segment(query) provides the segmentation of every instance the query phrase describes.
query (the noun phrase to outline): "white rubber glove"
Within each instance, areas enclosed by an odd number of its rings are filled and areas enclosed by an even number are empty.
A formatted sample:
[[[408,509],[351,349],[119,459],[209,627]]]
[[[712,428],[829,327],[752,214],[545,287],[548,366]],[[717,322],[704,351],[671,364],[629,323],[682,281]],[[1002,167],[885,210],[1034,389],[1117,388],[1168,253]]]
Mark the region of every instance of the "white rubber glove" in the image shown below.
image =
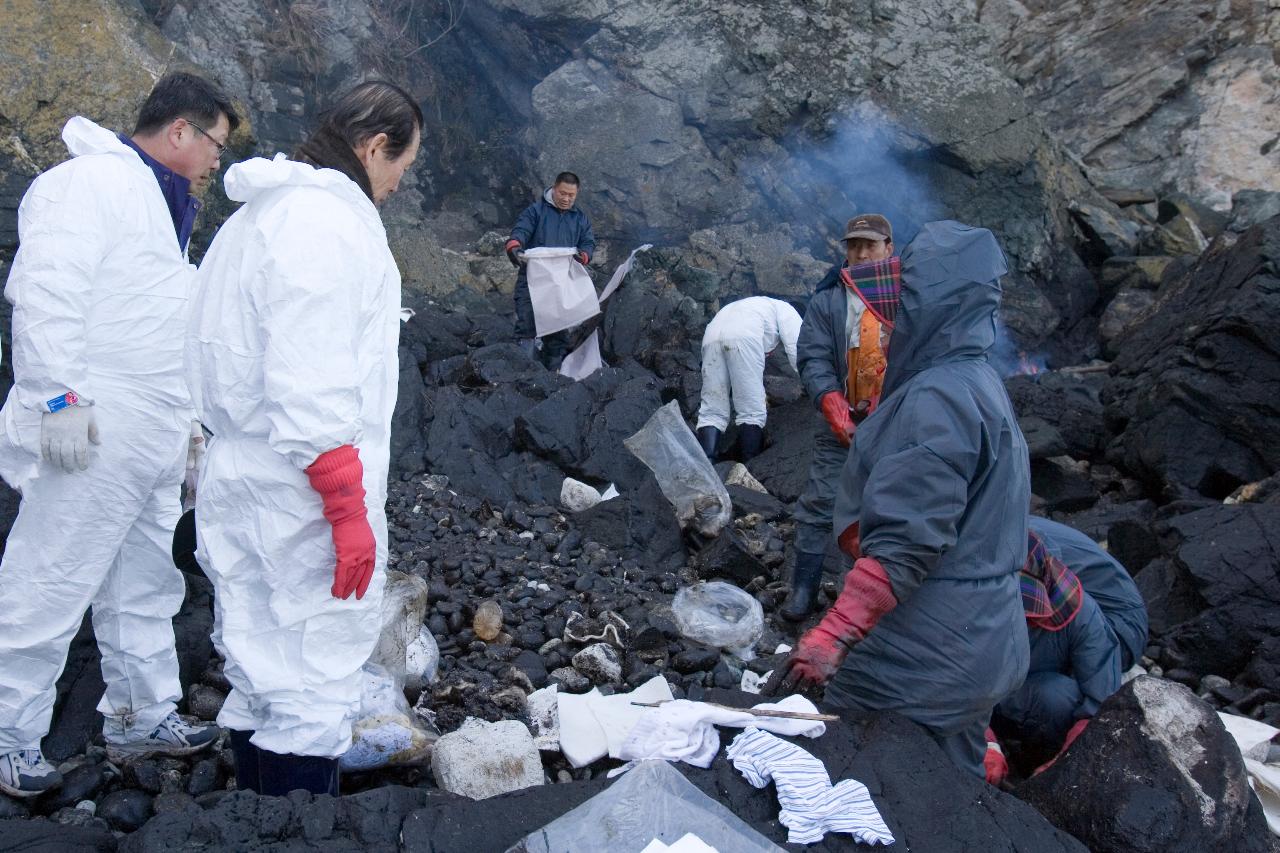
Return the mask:
[[[87,469],[89,464],[89,444],[101,445],[92,406],[69,406],[56,412],[43,414],[41,424],[41,448],[44,459],[70,473]]]

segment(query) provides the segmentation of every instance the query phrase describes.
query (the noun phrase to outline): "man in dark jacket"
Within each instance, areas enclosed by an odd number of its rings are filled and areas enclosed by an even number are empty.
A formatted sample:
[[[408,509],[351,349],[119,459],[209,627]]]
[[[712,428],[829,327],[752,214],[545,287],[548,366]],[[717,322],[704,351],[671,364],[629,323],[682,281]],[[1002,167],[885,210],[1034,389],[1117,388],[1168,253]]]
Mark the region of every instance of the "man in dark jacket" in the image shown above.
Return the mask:
[[[1070,527],[1041,517],[1031,516],[1029,522],[1030,532],[1042,543],[1049,553],[1069,568],[1079,579],[1088,595],[1095,600],[1120,645],[1121,671],[1127,671],[1140,660],[1148,640],[1148,613],[1141,593],[1127,570],[1097,543],[1083,533]]]
[[[542,247],[570,247],[578,249],[577,260],[585,266],[594,254],[595,242],[590,223],[585,213],[575,206],[581,183],[576,174],[565,171],[557,176],[553,186],[546,191],[541,198],[522,212],[513,227],[505,247],[508,258],[518,271],[514,294],[516,318],[515,335],[522,345],[531,356],[536,351],[536,326],[527,277],[527,269],[520,255],[524,250]],[[548,335],[548,349],[564,349],[563,334]]]
[[[857,361],[878,361],[879,370],[884,370],[878,339],[881,326],[843,278],[853,266],[890,259],[894,252],[890,221],[878,214],[859,214],[848,221],[845,234],[846,264],[832,268],[817,287],[806,310],[797,345],[797,365],[807,394],[824,418],[816,428],[808,482],[796,505],[795,563],[790,594],[779,613],[786,619],[800,622],[814,610],[824,559],[832,533],[833,498],[855,425],[870,413],[874,399],[858,400]],[[861,393],[865,397],[878,397],[878,382],[872,382],[872,389]],[[849,382],[851,357],[855,362],[854,383]],[[877,338],[863,344],[862,337]]]
[[[1094,716],[1102,702],[1120,687],[1123,672],[1139,659],[1147,639],[1147,613],[1139,591],[1125,569],[1089,538],[1069,527],[1035,516],[1030,519],[1028,554],[1022,573],[1023,598],[1030,644],[1030,665],[1026,681],[996,706],[996,714],[1025,741],[1041,749],[1058,750]]]
[[[826,683],[825,703],[831,707],[898,712],[923,726],[957,765],[983,778],[987,728],[994,705],[1024,680],[1030,658],[1018,575],[1026,556],[1030,481],[1027,448],[1001,379],[988,363],[1006,261],[990,231],[948,221],[928,223],[903,254],[900,308],[884,312],[892,330],[881,404],[858,429],[838,487],[834,519],[842,549],[856,560],[837,601],[816,627],[804,635],[769,685],[770,692]]]

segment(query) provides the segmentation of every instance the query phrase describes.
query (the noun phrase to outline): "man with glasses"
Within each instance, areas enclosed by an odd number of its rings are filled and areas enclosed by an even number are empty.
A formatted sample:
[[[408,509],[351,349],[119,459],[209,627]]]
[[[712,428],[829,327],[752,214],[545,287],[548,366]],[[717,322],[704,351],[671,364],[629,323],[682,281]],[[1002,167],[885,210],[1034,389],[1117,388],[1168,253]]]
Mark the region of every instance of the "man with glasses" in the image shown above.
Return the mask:
[[[222,91],[198,76],[179,72],[162,78],[143,104],[133,136],[117,135],[81,117],[72,117],[62,132],[72,158],[39,176],[27,191],[19,208],[19,241],[4,296],[13,304],[12,349],[15,383],[0,415],[0,474],[23,495],[0,567],[0,790],[16,797],[33,797],[60,784],[61,776],[43,757],[39,743],[49,730],[58,680],[73,636],[90,606],[106,689],[100,704],[108,755],[116,762],[153,753],[186,754],[205,748],[218,737],[213,725],[188,725],[175,712],[181,689],[171,620],[183,601],[186,586],[169,555],[191,439],[192,408],[183,370],[187,301],[194,270],[186,261],[186,249],[200,202],[239,118]]]

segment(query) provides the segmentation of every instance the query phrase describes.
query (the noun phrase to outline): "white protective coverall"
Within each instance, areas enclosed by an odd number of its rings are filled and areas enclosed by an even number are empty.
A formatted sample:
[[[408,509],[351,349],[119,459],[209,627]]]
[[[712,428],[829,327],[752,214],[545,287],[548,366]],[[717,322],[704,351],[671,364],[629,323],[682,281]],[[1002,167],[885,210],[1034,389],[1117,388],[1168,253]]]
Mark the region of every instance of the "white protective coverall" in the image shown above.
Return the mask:
[[[247,203],[222,226],[200,268],[186,346],[188,374],[200,419],[211,432],[196,502],[198,559],[215,585],[215,644],[226,660],[225,674],[233,687],[217,719],[223,727],[256,732],[251,743],[277,753],[334,757],[347,751],[361,692],[361,669],[378,639],[387,554],[386,500],[390,423],[397,392],[400,277],[375,206],[353,181],[337,171],[277,158],[254,159],[229,167],[224,183],[229,198]],[[377,544],[376,572],[363,599],[338,600],[331,595],[335,562],[331,527],[304,470],[322,453],[350,443],[359,448],[368,516]]]
[[[172,534],[178,519],[192,413],[182,368],[187,299],[194,273],[180,249],[172,219],[153,170],[111,132],[77,116],[64,127],[63,137],[73,158],[40,175],[29,188],[19,208],[20,243],[4,294],[13,305],[13,361],[16,381],[0,414],[0,474],[24,496],[0,566],[0,752],[37,746],[49,729],[56,689],[70,643],[90,605],[106,689],[98,708],[106,717],[103,735],[114,744],[147,737],[172,710],[181,693],[171,620],[181,606],[186,586],[171,557]],[[68,391],[92,405],[102,444],[90,447],[89,469],[68,473],[40,459],[41,404]]]
[[[735,301],[722,308],[707,326],[702,343],[702,392],[697,428],[708,426],[724,431],[728,428],[731,396],[737,424],[763,426],[766,422],[766,401],[763,377],[766,356],[781,343],[792,367],[796,368],[796,345],[802,323],[800,314],[786,302],[768,297],[756,296]]]

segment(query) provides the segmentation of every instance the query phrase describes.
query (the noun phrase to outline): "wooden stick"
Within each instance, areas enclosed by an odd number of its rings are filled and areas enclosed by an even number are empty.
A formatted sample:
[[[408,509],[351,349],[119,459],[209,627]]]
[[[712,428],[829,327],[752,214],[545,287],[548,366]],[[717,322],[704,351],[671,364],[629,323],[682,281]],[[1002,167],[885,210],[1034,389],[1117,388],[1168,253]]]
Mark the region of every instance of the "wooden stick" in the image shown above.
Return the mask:
[[[730,711],[745,713],[755,716],[764,717],[794,719],[830,722],[839,721],[840,717],[836,715],[816,713],[773,710],[764,710],[752,708],[738,708],[711,702],[704,702],[703,704]],[[661,700],[657,702],[630,702],[631,705],[641,707],[657,707],[672,700]]]
[[[1047,372],[1053,372],[1077,375],[1107,372],[1111,365],[1107,364],[1076,366],[1071,366],[1055,369]]]

